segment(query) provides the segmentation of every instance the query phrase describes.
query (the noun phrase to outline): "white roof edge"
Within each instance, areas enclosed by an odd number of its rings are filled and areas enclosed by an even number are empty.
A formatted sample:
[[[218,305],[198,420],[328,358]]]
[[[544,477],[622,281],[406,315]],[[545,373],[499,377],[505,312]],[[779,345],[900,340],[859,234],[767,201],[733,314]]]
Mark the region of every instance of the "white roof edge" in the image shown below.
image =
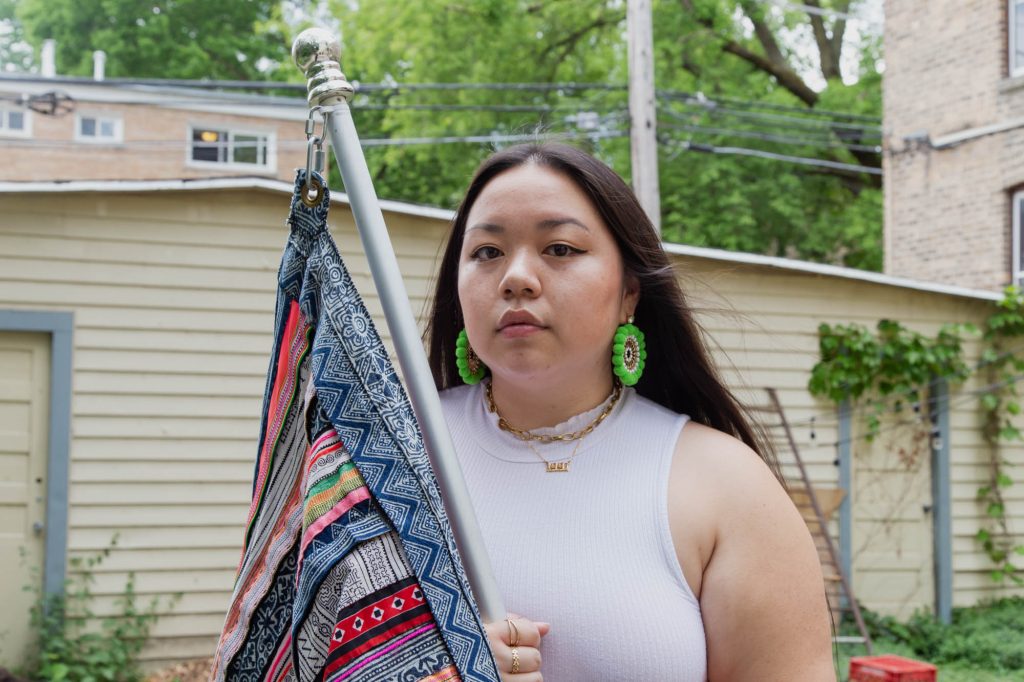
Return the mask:
[[[1001,293],[920,281],[850,268],[770,256],[664,242],[663,245],[668,254],[701,258],[738,264],[768,267],[795,272],[847,279],[927,292],[997,302],[1003,298]],[[247,176],[222,178],[149,180],[95,180],[0,182],[0,194],[58,192],[138,192],[225,189],[261,189],[292,194],[293,184],[276,179]],[[451,222],[455,214],[453,210],[382,199],[379,204],[384,211]],[[350,204],[347,194],[335,191],[332,195],[332,201]]]
[[[797,272],[873,283],[926,292],[991,301],[1000,301],[1003,297],[1001,293],[915,280],[845,267],[750,253],[734,252],[711,248],[664,242],[663,246],[668,253],[675,255],[695,257],[741,264],[762,266]]]
[[[237,189],[262,189],[289,194],[293,193],[293,184],[276,179],[252,176],[217,178],[141,180],[85,180],[13,182],[0,180],[0,194],[29,193],[132,192],[186,191]],[[391,200],[379,200],[381,209],[390,212],[449,221],[454,217],[454,211],[437,207],[426,206]],[[350,203],[347,194],[343,192],[332,192],[332,202]]]

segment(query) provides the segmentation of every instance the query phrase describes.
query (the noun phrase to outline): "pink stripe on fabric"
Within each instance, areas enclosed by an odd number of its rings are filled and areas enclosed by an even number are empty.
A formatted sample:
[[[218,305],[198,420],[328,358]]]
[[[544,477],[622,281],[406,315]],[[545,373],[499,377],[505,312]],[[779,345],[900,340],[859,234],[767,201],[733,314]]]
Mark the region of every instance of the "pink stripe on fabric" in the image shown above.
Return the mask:
[[[332,428],[326,431],[322,434],[311,444],[310,449],[312,451],[316,451],[323,441],[333,438],[337,435],[335,430]],[[339,438],[339,445],[341,444]]]
[[[376,653],[360,662],[343,675],[334,679],[339,681],[347,678],[363,667],[380,657],[388,653],[401,645],[409,639],[435,627],[434,623],[429,623],[409,633],[384,649]]]
[[[283,662],[290,663],[289,653],[291,645],[291,634],[287,633],[280,647],[276,656],[267,672],[267,678],[273,680],[280,676],[284,669],[280,667]]]
[[[301,569],[301,560],[306,548],[311,540],[325,528],[358,503],[370,499],[370,492],[365,485],[350,492],[322,516],[315,521],[304,533],[300,547],[300,571]]]

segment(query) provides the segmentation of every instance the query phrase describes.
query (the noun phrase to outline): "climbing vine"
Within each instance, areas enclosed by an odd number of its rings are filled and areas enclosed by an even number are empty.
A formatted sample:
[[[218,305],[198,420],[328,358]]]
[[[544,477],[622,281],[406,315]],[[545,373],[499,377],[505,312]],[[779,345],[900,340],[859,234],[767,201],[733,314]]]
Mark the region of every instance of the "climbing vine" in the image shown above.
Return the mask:
[[[970,372],[963,358],[962,334],[976,332],[972,325],[956,324],[944,325],[934,340],[908,329],[896,321],[883,319],[877,323],[877,335],[859,324],[841,325],[820,324],[819,329],[819,347],[821,359],[813,368],[809,385],[812,394],[829,398],[838,404],[847,399],[854,402],[864,398],[867,402],[867,439],[871,440],[878,434],[882,414],[888,410],[900,413],[908,403],[917,411],[921,409],[932,381],[937,377],[943,377],[955,382],[964,380]]]
[[[1018,584],[1024,584],[1020,569],[1013,561],[1015,556],[1024,556],[1024,544],[1015,541],[1008,528],[1003,492],[1015,484],[1008,472],[1009,465],[998,447],[999,441],[1011,442],[1024,440],[1021,432],[1011,420],[1022,412],[1017,384],[1024,375],[1024,357],[1019,355],[1024,334],[1024,295],[1019,287],[1008,287],[995,312],[987,319],[984,337],[987,346],[983,352],[981,366],[988,381],[981,396],[981,403],[986,415],[984,435],[992,446],[989,464],[989,482],[978,489],[977,497],[986,507],[986,513],[989,523],[978,531],[977,538],[995,565],[991,573],[993,580],[1000,581],[1008,578]]]
[[[980,366],[972,369],[965,363],[962,346],[963,337],[979,333],[972,324],[945,324],[933,339],[891,320],[880,320],[875,333],[858,324],[819,326],[819,361],[812,370],[809,387],[812,394],[827,397],[838,404],[846,400],[862,403],[866,411],[867,441],[878,435],[883,414],[889,411],[899,413],[909,404],[918,413],[927,402],[929,390],[937,378],[959,384],[976,372],[987,381],[980,397],[986,416],[985,436],[992,445],[989,463],[989,481],[977,490],[978,499],[985,505],[988,522],[977,532],[977,539],[995,566],[991,573],[994,581],[1008,579],[1023,585],[1020,568],[1013,563],[1014,556],[1024,556],[1024,546],[1014,541],[1008,527],[1003,492],[1015,483],[1007,472],[1009,465],[997,446],[1000,441],[1023,441],[1024,435],[1013,423],[1013,417],[1021,413],[1021,405],[1016,383],[1024,377],[1024,355],[1018,355],[1024,335],[1024,295],[1018,287],[1009,287],[994,313],[986,321],[983,336],[985,345]]]

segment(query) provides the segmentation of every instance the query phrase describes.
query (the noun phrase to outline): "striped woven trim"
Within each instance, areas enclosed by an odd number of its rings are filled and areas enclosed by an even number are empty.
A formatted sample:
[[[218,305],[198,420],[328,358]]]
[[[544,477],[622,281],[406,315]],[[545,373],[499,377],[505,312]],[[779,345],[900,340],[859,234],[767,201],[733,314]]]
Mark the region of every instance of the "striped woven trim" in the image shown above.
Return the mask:
[[[290,301],[287,321],[283,332],[275,385],[270,394],[267,412],[270,417],[263,441],[264,445],[254,480],[254,492],[249,512],[243,548],[243,558],[249,546],[254,527],[266,493],[268,476],[283,426],[296,398],[298,387],[298,374],[310,347],[310,328],[302,317],[298,302]]]
[[[421,589],[415,578],[410,577],[373,593],[352,604],[341,613],[334,630],[326,664],[324,670],[326,677],[335,674],[347,665],[361,658],[349,673],[354,673],[359,668],[370,663],[400,645],[409,638],[437,628]]]

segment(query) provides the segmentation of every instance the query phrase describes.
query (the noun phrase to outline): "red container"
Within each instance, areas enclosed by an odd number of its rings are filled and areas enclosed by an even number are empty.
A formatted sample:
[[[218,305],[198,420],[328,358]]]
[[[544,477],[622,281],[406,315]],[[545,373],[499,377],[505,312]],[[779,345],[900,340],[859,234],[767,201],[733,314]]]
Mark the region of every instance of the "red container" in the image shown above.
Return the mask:
[[[937,682],[937,669],[934,665],[894,655],[855,657],[850,659],[849,682]]]

